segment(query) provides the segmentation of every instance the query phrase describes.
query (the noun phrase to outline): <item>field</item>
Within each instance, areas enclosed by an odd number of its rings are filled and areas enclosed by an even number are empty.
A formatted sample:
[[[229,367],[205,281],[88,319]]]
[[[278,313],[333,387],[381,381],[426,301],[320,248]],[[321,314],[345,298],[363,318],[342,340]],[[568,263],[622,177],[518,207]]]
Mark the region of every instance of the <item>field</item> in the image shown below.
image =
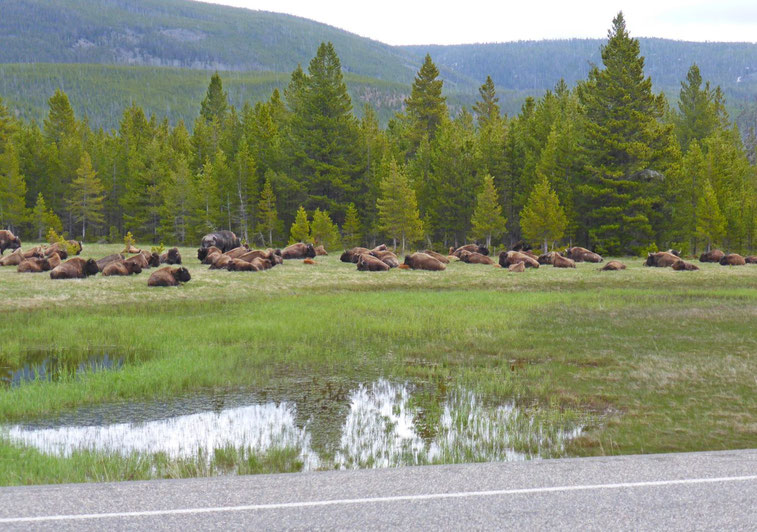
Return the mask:
[[[575,271],[545,267],[516,274],[489,266],[452,263],[444,273],[396,270],[385,273],[359,272],[333,254],[310,266],[296,260],[260,273],[211,271],[197,261],[194,248],[181,250],[193,280],[180,288],[147,288],[148,271],[134,277],[52,281],[47,274],[21,276],[12,267],[0,268],[0,365],[7,371],[52,356],[60,363],[54,378],[0,388],[0,422],[5,426],[47,419],[84,408],[261,389],[317,389],[343,403],[345,385],[383,380],[416,385],[414,411],[431,425],[440,415],[440,399],[456,389],[465,389],[487,405],[513,404],[531,418],[580,425],[580,434],[549,456],[674,452],[756,447],[757,439],[757,266],[729,267],[701,263],[699,273],[642,267],[640,258],[625,258],[627,271],[600,272],[596,264],[579,264]],[[287,448],[258,455],[245,448],[216,450],[210,459],[83,451],[55,457],[13,441],[0,428],[0,484],[91,481],[300,470],[303,463]],[[117,371],[76,372],[76,365],[106,353],[120,360]],[[98,258],[119,250],[119,246],[86,245],[82,256]],[[458,453],[434,458],[435,462],[483,459],[481,454]],[[529,441],[516,442],[516,450],[528,450]]]

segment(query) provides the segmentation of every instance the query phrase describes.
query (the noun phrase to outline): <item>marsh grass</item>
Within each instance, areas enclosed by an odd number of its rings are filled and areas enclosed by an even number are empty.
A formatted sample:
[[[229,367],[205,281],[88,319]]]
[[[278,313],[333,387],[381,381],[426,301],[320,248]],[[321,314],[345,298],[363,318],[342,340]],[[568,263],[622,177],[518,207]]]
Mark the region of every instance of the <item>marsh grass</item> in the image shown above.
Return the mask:
[[[119,371],[64,376],[55,382],[35,382],[0,391],[0,421],[9,422],[50,415],[88,404],[172,397],[197,391],[291,383],[293,379],[335,375],[358,381],[378,375],[442,388],[465,387],[494,405],[514,400],[518,406],[561,412],[590,412],[596,421],[566,447],[565,454],[580,455],[679,451],[755,447],[757,439],[757,266],[727,267],[704,263],[698,273],[643,267],[639,258],[626,258],[627,271],[600,272],[596,264],[578,264],[576,271],[544,267],[518,275],[490,266],[451,263],[445,272],[392,271],[385,273],[357,272],[352,264],[339,263],[338,256],[319,257],[313,266],[295,260],[263,273],[212,271],[197,262],[194,249],[180,249],[193,279],[183,287],[163,289],[147,288],[148,271],[134,277],[53,281],[46,275],[17,274],[14,268],[0,268],[0,365],[18,365],[33,351],[53,351],[63,358],[82,359],[105,346],[129,354]],[[16,460],[0,477],[1,483],[137,478],[146,466],[137,458],[51,458],[4,442],[0,450],[7,458],[26,453],[34,460]],[[97,258],[120,251],[120,246],[87,245],[82,256]],[[430,427],[442,415],[431,394],[426,399]],[[274,470],[296,469],[289,459],[267,461]],[[75,462],[91,473],[71,474]],[[191,471],[193,467],[173,465],[179,471]]]

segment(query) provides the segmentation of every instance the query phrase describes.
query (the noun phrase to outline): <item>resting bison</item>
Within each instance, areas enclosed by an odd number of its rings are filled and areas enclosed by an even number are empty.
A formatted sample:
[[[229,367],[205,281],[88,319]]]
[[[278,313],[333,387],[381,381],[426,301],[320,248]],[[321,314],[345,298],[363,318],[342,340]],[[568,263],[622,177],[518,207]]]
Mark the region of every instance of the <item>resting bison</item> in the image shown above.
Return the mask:
[[[399,262],[398,258],[392,251],[384,250],[372,250],[369,255],[379,259],[386,264],[391,268],[395,268],[399,266]]]
[[[86,260],[78,257],[74,257],[54,268],[50,273],[51,279],[81,279],[98,273],[99,271],[95,260],[91,259]]]
[[[443,255],[432,250],[423,250],[422,253],[429,255],[441,262],[445,264],[447,264],[451,261],[447,258],[448,257]]]
[[[538,257],[537,258],[537,262],[541,265],[553,264],[554,258],[556,256],[560,253],[552,251],[554,252],[549,252]]]
[[[148,286],[152,287],[161,286],[177,286],[181,283],[185,283],[191,280],[191,276],[188,270],[184,267],[174,268],[167,266],[157,270],[151,274],[148,280]]]
[[[99,270],[102,272],[105,267],[109,264],[116,262],[121,261],[125,259],[124,255],[120,254],[111,254],[96,261]]]
[[[599,255],[584,248],[580,247],[572,247],[567,249],[564,256],[573,260],[576,262],[586,262],[599,263],[603,262],[603,258]]]
[[[112,262],[106,265],[102,270],[102,276],[126,276],[134,274],[139,274],[142,272],[142,268],[139,264],[125,260],[114,262]]]
[[[40,273],[45,271],[49,271],[55,267],[53,266],[51,267],[49,260],[45,258],[29,258],[31,259],[26,259],[18,265],[17,272],[22,273]]]
[[[320,245],[314,248],[317,256],[327,256],[328,254],[324,246]]]
[[[666,252],[659,252],[655,253],[649,253],[644,265],[651,267],[670,267],[678,261],[680,260],[680,258],[670,253]]]
[[[229,271],[260,271],[257,265],[247,261],[241,259],[235,258],[230,258],[226,266]],[[213,266],[210,267],[213,268]]]
[[[747,256],[745,259],[745,263],[748,264],[757,264],[757,256]]]
[[[380,259],[369,254],[363,254],[359,256],[357,263],[357,270],[362,271],[390,271],[390,266]]]
[[[476,252],[470,252],[462,251],[459,257],[461,261],[470,264],[480,264],[491,265],[495,264],[493,260],[487,256]]]
[[[672,265],[672,269],[678,271],[697,271],[700,269],[696,265],[686,262],[682,260],[679,260]]]
[[[441,271],[446,269],[446,265],[433,257],[424,253],[414,253],[405,257],[404,264],[413,269],[420,269],[434,271]]]
[[[519,252],[528,251],[532,250],[532,246],[527,242],[521,240],[511,247],[510,251],[517,251]]]
[[[554,258],[552,263],[553,267],[560,268],[576,268],[575,261],[569,258],[561,256],[560,254],[555,254]]]
[[[460,247],[456,249],[450,247],[450,254],[460,258],[460,252],[464,251],[480,253],[480,254],[488,256],[489,254],[489,249],[482,245],[474,244],[469,244]]]
[[[16,266],[25,260],[24,256],[20,249],[16,249],[15,251],[7,256],[0,258],[0,266]]]
[[[608,262],[604,267],[599,270],[601,271],[615,271],[624,270],[626,269],[626,265],[621,262],[613,260],[613,261]]]
[[[361,254],[370,254],[372,250],[362,247],[354,247],[349,250],[345,250],[340,257],[340,261],[350,263],[357,263],[358,259]]]
[[[207,234],[202,239],[200,248],[206,248],[215,247],[221,250],[222,253],[231,250],[240,246],[240,240],[233,232],[224,230]]]
[[[222,254],[213,254],[208,256],[211,258],[215,258],[208,269],[214,270],[217,269],[228,269],[229,264],[233,261],[238,259],[233,259],[226,255]]]
[[[499,264],[504,268],[508,267],[513,264],[521,262],[527,267],[538,268],[539,266],[538,261],[520,252],[514,251],[502,251],[499,256]]]
[[[22,255],[24,259],[33,258],[45,258],[45,249],[41,246],[36,246],[27,250],[18,250]]]
[[[159,260],[159,264],[168,264],[172,265],[177,264],[181,264],[182,261],[180,251],[175,247],[168,250],[167,252],[160,255]]]
[[[734,266],[745,265],[746,263],[745,258],[738,254],[733,253],[726,255],[720,260],[720,264],[726,266]]]
[[[718,249],[715,249],[701,254],[699,260],[701,262],[714,262],[719,263],[724,256],[726,256],[724,252]]]
[[[524,262],[518,262],[512,264],[508,266],[508,271],[513,272],[519,273],[521,272],[525,272],[526,267]]]
[[[46,247],[43,253],[47,256],[57,252],[61,258],[67,258],[69,250],[75,255],[79,255],[83,249],[81,242],[73,240],[69,240],[65,242],[56,242]]]
[[[16,250],[21,247],[21,240],[10,231],[6,230],[0,230],[0,255],[2,255],[6,249]]]
[[[141,251],[140,253],[126,259],[126,261],[137,264],[143,269],[147,269],[151,267],[155,267],[159,266],[160,262],[159,256],[155,253],[151,253],[146,251]]]
[[[220,255],[224,253],[217,247],[212,246],[209,248],[200,248],[198,251],[198,258],[202,264],[212,264],[217,257],[211,257],[211,255]]]
[[[270,261],[272,265],[281,263],[280,256],[276,255],[275,250],[271,249],[267,249],[265,250],[251,250],[236,258],[238,258],[247,262],[251,262],[257,258],[264,259]]]
[[[316,254],[315,250],[312,244],[296,243],[284,248],[281,253],[282,258],[286,260],[289,259],[294,259],[315,258]]]

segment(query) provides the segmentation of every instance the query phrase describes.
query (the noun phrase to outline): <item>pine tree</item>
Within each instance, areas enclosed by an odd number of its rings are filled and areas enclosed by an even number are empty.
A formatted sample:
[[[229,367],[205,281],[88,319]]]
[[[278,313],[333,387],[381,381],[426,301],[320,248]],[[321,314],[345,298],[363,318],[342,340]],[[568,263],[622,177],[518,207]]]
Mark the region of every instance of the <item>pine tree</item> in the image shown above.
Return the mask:
[[[715,192],[709,180],[705,180],[697,206],[696,232],[697,236],[707,242],[707,251],[709,251],[713,243],[717,244],[722,240],[726,233],[726,218],[722,215]]]
[[[208,124],[215,120],[220,124],[224,122],[228,108],[228,94],[223,91],[222,81],[217,71],[212,76],[207,90],[206,95],[201,104],[201,108],[200,115]]]
[[[686,153],[692,140],[701,141],[712,134],[716,129],[726,127],[728,120],[720,89],[711,90],[708,81],[702,89],[702,77],[698,66],[694,63],[688,71],[686,81],[682,82],[678,101],[679,113],[675,118],[676,132],[682,150]]]
[[[256,230],[262,234],[268,236],[268,245],[273,246],[273,233],[278,230],[280,223],[277,212],[276,205],[276,198],[272,186],[270,176],[267,177],[260,195],[257,212],[258,222]]]
[[[418,145],[423,137],[434,138],[437,129],[448,116],[446,98],[442,95],[443,81],[437,79],[439,75],[439,70],[433,62],[431,56],[427,54],[411,88],[411,96],[405,100],[406,109],[411,126],[410,134],[414,149]]]
[[[87,223],[94,228],[99,227],[104,221],[103,210],[104,190],[101,182],[92,166],[90,155],[85,151],[82,156],[80,165],[76,173],[77,177],[72,181],[70,198],[67,203],[75,221],[82,223],[82,237],[86,238]]]
[[[5,145],[5,151],[0,154],[0,227],[18,231],[20,225],[27,220],[27,212],[25,200],[26,192],[26,182],[20,171],[19,157],[14,143],[10,142]]]
[[[411,187],[403,170],[399,168],[393,157],[386,166],[387,172],[381,183],[381,195],[377,201],[380,229],[393,239],[393,246],[396,250],[398,238],[401,242],[403,254],[407,243],[417,242],[423,238],[423,226],[418,211],[415,192]]]
[[[353,202],[348,205],[344,224],[342,227],[343,240],[346,247],[351,248],[359,245],[361,241],[361,235],[360,222],[357,210]]]
[[[70,104],[68,96],[61,89],[56,89],[54,95],[48,100],[49,110],[48,116],[44,121],[44,132],[47,141],[59,145],[66,139],[75,135],[77,128],[74,112]]]
[[[194,184],[194,196],[193,200],[194,208],[193,223],[197,227],[199,232],[208,232],[215,231],[219,226],[220,200],[218,188],[218,184],[215,180],[216,173],[211,161],[207,160],[203,166],[202,171],[195,177]]]
[[[661,123],[666,105],[663,95],[653,96],[651,79],[644,77],[644,59],[639,54],[639,41],[629,37],[622,13],[618,13],[608,34],[608,42],[601,51],[604,68],[592,67],[588,81],[579,87],[579,96],[586,112],[585,134],[582,141],[586,162],[585,170],[587,177],[585,184],[579,187],[581,209],[590,242],[603,252],[617,254],[637,251],[653,239],[655,234],[654,218],[665,204],[659,193],[672,147],[671,128]]]
[[[38,241],[42,241],[43,237],[51,229],[58,233],[62,232],[62,224],[58,216],[52,210],[48,209],[42,193],[38,193],[36,202],[32,212],[32,221],[33,227],[36,233],[36,237]]]
[[[308,216],[304,208],[300,206],[296,215],[295,220],[290,229],[290,236],[289,243],[292,244],[301,242],[304,243],[311,243],[310,230],[310,223],[308,219]]]
[[[484,128],[493,121],[500,118],[500,109],[497,103],[499,99],[496,95],[495,86],[490,76],[487,76],[486,82],[479,88],[480,101],[476,102],[472,108],[477,117],[479,127]]]
[[[232,169],[232,183],[235,194],[235,199],[237,204],[235,217],[239,228],[240,234],[245,241],[249,241],[249,236],[250,222],[254,217],[253,209],[257,195],[256,165],[247,141],[246,137],[242,136]]]
[[[491,243],[492,237],[497,237],[506,231],[506,220],[502,215],[502,207],[499,202],[499,196],[495,186],[492,176],[487,174],[484,178],[483,186],[480,193],[478,194],[476,204],[471,222],[472,228],[472,237],[475,239],[485,239],[487,248],[491,247]]]
[[[311,237],[313,245],[321,245],[328,250],[338,247],[341,243],[341,237],[337,226],[332,221],[328,213],[317,208],[313,216],[313,220],[311,226]]]
[[[188,161],[184,156],[180,155],[175,170],[171,171],[162,188],[163,205],[161,211],[161,230],[160,235],[163,240],[185,244],[191,233],[190,221],[192,212],[193,201],[192,194],[192,177]]]
[[[542,243],[544,253],[548,252],[548,244],[560,239],[563,235],[567,224],[567,220],[556,193],[551,188],[549,182],[546,178],[542,178],[535,186],[526,205],[521,213],[521,226],[524,236],[529,240]]]

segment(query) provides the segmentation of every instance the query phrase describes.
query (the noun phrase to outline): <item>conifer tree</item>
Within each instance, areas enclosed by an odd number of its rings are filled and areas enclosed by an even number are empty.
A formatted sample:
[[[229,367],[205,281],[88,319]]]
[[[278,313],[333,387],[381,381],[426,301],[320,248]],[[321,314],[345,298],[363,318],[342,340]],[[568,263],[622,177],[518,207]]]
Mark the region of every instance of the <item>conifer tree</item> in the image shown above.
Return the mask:
[[[171,172],[163,187],[163,207],[161,211],[161,238],[171,242],[175,241],[181,244],[186,243],[192,231],[190,225],[193,204],[192,191],[192,176],[187,159],[180,155],[176,165],[176,169]]]
[[[712,134],[718,128],[727,127],[727,116],[722,98],[722,94],[718,89],[712,90],[708,81],[702,88],[702,79],[699,67],[694,63],[688,71],[686,81],[681,82],[678,105],[679,113],[675,118],[676,132],[682,150],[686,153],[692,140],[701,141]]]
[[[245,241],[249,241],[249,230],[250,220],[255,218],[253,212],[254,201],[257,197],[256,165],[247,142],[246,137],[242,136],[232,169],[232,184],[234,191],[237,205],[236,212],[236,218],[241,236]]]
[[[270,176],[268,176],[263,186],[258,204],[257,215],[258,222],[256,230],[263,235],[268,235],[268,246],[273,246],[273,233],[278,230],[280,223],[277,212],[276,203],[276,198],[272,186]]]
[[[317,208],[314,213],[311,228],[311,240],[314,245],[322,245],[327,250],[336,248],[341,244],[341,237],[338,228],[332,221],[328,213]]]
[[[544,253],[548,252],[548,244],[560,239],[563,235],[567,224],[567,220],[556,193],[551,188],[549,182],[546,178],[542,178],[535,186],[521,214],[521,226],[524,236],[529,240],[542,243]]]
[[[307,213],[304,208],[300,206],[295,216],[295,220],[290,229],[290,236],[289,243],[291,244],[300,242],[305,243],[311,243],[310,230],[310,224]]]
[[[47,141],[59,145],[67,138],[74,136],[76,133],[76,122],[73,110],[68,97],[62,90],[56,89],[54,95],[48,100],[49,112],[44,121],[44,132]]]
[[[222,81],[217,71],[212,76],[207,90],[206,95],[201,104],[201,108],[200,115],[208,124],[216,120],[220,124],[224,122],[228,108],[228,94],[223,90]]]
[[[726,218],[722,215],[715,192],[709,180],[705,180],[702,187],[702,191],[697,205],[696,232],[697,236],[705,241],[707,251],[709,251],[713,243],[718,244],[726,234]]]
[[[342,228],[343,240],[346,247],[351,248],[359,245],[361,241],[361,233],[359,215],[354,203],[350,203],[348,206],[344,223]]]
[[[25,200],[26,192],[26,182],[20,171],[19,157],[14,143],[10,142],[5,145],[5,151],[0,154],[0,227],[17,231],[21,224],[27,220],[27,212]]]
[[[48,209],[42,193],[38,193],[36,202],[32,212],[32,221],[33,227],[36,233],[36,239],[40,242],[50,229],[52,229],[59,234],[62,230],[62,224],[58,216],[53,213],[52,210]]]
[[[418,211],[415,192],[411,187],[404,172],[392,157],[386,166],[387,172],[381,183],[381,195],[377,201],[377,205],[379,216],[379,227],[386,235],[393,239],[393,247],[397,249],[397,240],[399,239],[402,245],[402,253],[404,253],[406,244],[416,242],[423,238],[423,226]]]
[[[68,201],[70,210],[75,221],[82,223],[82,237],[86,239],[86,233],[88,222],[93,229],[99,227],[104,221],[103,210],[104,190],[101,182],[92,166],[90,155],[85,151],[82,156],[80,165],[76,173],[77,177],[73,181],[71,187],[71,196]]]
[[[492,176],[487,174],[483,180],[483,186],[477,197],[472,219],[471,218],[472,232],[473,239],[485,239],[487,249],[491,246],[492,237],[498,237],[506,231],[506,220],[502,215],[502,207],[499,202],[499,196],[495,186]]]
[[[495,86],[490,76],[487,76],[486,82],[478,89],[480,98],[473,106],[473,110],[477,117],[479,127],[484,128],[493,121],[500,118],[500,109],[497,103],[499,99],[496,95]]]
[[[430,139],[434,138],[437,129],[446,118],[448,114],[446,102],[446,97],[442,96],[443,81],[438,79],[439,71],[428,53],[411,87],[411,96],[405,100],[406,109],[411,126],[410,134],[413,149],[418,146],[422,138],[426,137]]]
[[[201,172],[196,177],[194,183],[194,194],[193,203],[195,207],[194,210],[193,222],[198,231],[203,233],[214,231],[219,227],[218,219],[218,215],[220,211],[220,200],[218,188],[218,184],[215,180],[216,175],[213,164],[210,160],[206,160]]]

